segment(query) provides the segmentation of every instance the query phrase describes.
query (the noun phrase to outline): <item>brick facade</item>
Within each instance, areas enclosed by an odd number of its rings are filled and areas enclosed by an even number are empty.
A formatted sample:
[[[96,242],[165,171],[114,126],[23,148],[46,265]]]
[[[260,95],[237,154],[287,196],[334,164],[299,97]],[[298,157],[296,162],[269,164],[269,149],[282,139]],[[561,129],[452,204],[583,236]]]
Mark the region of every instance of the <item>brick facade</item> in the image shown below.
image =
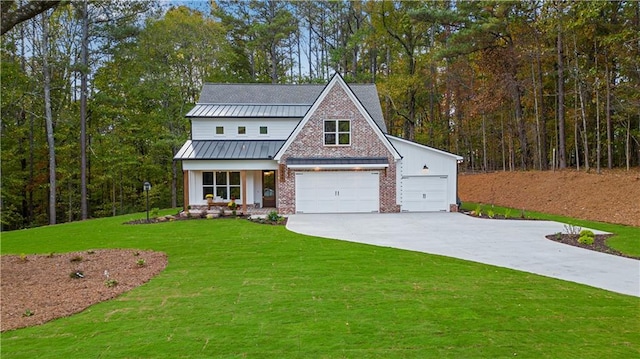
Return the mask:
[[[335,83],[326,95],[315,111],[282,156],[280,163],[286,164],[287,158],[292,157],[304,158],[309,157],[387,157],[390,166],[383,170],[374,170],[380,172],[379,182],[380,186],[380,199],[379,212],[400,212],[400,206],[396,204],[396,164],[393,156],[377,134],[372,126],[361,113],[345,91],[339,84]],[[295,171],[281,164],[277,182],[278,201],[277,206],[280,213],[286,214],[295,213]],[[323,128],[325,119],[342,120],[351,120],[351,144],[347,146],[324,146]]]

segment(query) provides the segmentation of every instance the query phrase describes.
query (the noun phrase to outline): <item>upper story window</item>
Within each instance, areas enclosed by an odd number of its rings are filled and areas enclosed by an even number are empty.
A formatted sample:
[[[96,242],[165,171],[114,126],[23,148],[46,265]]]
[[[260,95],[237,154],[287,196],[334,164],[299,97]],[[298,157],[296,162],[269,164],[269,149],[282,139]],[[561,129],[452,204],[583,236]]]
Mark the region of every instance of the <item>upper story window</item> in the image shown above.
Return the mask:
[[[219,135],[224,134],[224,127],[222,126],[216,126],[216,131],[215,133]]]
[[[343,145],[341,146],[350,145],[351,129],[350,120],[324,120],[324,145],[328,146]]]
[[[238,134],[242,135],[246,134],[246,127],[244,126],[238,126]]]
[[[259,133],[262,134],[268,134],[268,131],[267,126],[260,126]]]

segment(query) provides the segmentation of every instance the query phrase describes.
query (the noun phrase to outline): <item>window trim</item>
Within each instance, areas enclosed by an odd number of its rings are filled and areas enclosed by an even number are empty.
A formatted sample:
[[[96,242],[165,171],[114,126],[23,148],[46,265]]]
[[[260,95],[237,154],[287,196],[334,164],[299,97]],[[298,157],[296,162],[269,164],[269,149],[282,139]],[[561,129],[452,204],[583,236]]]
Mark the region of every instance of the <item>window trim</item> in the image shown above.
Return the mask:
[[[351,123],[353,122],[349,119],[323,119],[323,145],[330,147],[340,147],[338,146],[346,147],[351,146],[352,128]],[[349,126],[349,132],[339,130],[339,126],[340,122],[348,122]],[[326,132],[326,122],[335,122],[335,131]],[[348,143],[344,144],[340,144],[340,134],[347,134],[349,139]],[[335,143],[327,143],[326,138],[326,134],[333,134],[335,137]]]
[[[241,200],[242,193],[241,186],[241,180],[240,171],[202,171],[202,196],[205,201],[206,199],[206,193],[205,188],[212,188],[212,193],[215,198],[218,188],[225,188],[227,196],[222,200],[229,201],[231,198],[232,189],[237,189],[238,196],[235,196],[235,200]],[[217,184],[217,173],[225,173],[225,179],[224,184]],[[232,173],[237,173],[238,178],[240,182],[237,184],[232,184],[231,179]],[[204,178],[206,174],[211,174],[212,178],[212,184],[205,184]]]

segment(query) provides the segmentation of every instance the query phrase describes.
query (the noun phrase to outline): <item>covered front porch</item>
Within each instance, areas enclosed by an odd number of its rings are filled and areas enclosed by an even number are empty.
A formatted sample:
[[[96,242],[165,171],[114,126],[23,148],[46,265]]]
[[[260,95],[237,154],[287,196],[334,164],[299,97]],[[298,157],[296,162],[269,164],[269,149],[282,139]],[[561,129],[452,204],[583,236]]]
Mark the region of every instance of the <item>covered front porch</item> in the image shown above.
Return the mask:
[[[218,210],[232,201],[236,203],[238,212],[248,213],[249,209],[270,208],[277,207],[276,179],[278,167],[277,161],[273,160],[273,156],[282,145],[284,141],[278,140],[188,140],[173,159],[182,161],[184,187],[184,210],[204,208],[210,210],[214,203]]]
[[[227,167],[223,169],[183,169],[184,189],[184,210],[194,209],[219,211],[227,208],[231,202],[235,202],[238,212],[246,213],[255,212],[263,212],[258,210],[264,208],[276,209],[276,177],[277,171],[273,169],[260,169],[238,170]]]

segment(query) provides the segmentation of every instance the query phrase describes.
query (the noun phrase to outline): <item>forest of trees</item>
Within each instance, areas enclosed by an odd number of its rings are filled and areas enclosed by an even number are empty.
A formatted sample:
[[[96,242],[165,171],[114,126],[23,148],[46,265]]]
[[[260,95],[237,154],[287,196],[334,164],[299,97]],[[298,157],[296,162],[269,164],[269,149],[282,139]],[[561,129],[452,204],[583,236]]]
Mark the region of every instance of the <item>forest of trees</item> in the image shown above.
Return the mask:
[[[478,1],[219,1],[203,2],[119,1],[52,1],[18,0],[2,2],[1,103],[1,191],[2,231],[128,213],[144,209],[143,181],[152,182],[152,207],[177,207],[181,198],[182,170],[172,157],[189,135],[189,121],[183,117],[196,101],[203,82],[325,83],[337,71],[350,83],[376,83],[389,133],[465,157],[459,171],[575,169],[598,172],[603,168],[639,166],[640,155],[640,1],[572,1],[568,0]]]

